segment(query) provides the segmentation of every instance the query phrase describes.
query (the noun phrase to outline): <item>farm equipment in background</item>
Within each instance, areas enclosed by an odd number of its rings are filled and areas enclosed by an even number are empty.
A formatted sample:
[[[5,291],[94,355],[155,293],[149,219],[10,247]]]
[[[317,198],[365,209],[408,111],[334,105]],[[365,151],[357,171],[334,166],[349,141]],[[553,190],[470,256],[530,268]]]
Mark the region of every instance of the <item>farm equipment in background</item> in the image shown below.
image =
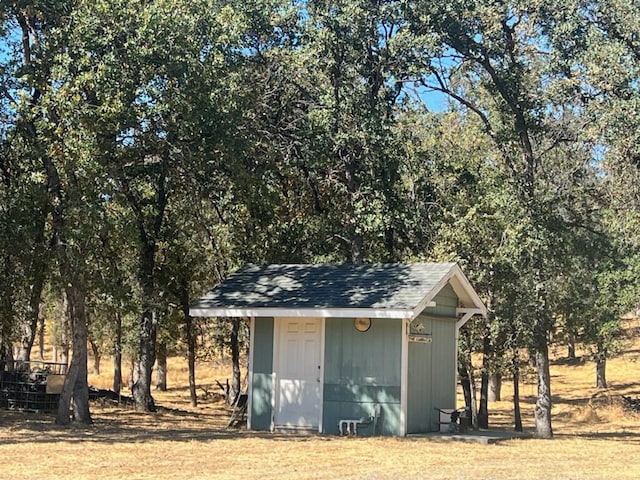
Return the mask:
[[[57,410],[58,404],[64,381],[67,365],[58,363],[37,361],[28,362],[22,361],[10,361],[5,363],[0,371],[0,408],[13,410],[39,412],[52,412]]]

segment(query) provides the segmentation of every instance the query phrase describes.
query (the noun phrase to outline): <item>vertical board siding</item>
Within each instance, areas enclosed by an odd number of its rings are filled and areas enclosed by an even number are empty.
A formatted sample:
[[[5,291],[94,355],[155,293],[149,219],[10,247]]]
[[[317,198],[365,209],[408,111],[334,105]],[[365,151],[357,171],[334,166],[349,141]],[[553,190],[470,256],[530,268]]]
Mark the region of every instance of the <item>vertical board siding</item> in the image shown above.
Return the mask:
[[[381,413],[376,434],[400,435],[400,428],[403,322],[399,319],[372,319],[371,328],[366,332],[357,332],[352,318],[326,318],[325,334],[322,432],[338,434],[338,420],[368,418],[374,414],[376,404],[381,406]],[[435,408],[451,408],[455,406],[456,366],[456,334],[455,327],[458,298],[448,283],[434,299],[437,306],[426,308],[419,318],[425,328],[422,333],[431,335],[432,343],[409,342],[407,401],[407,434],[439,430],[439,416]],[[275,319],[268,317],[255,318],[253,358],[252,363],[251,422],[250,428],[256,430],[269,430],[272,426],[274,385],[273,372]],[[370,435],[374,433],[371,425],[359,427],[358,435]]]
[[[431,333],[432,343],[421,343],[409,342],[409,361],[407,419],[407,433],[420,433],[439,430],[439,415],[436,409],[447,409],[455,407],[456,376],[457,360],[455,356],[456,349],[455,318],[438,317],[428,317],[420,315],[419,319],[425,327],[425,333]]]
[[[255,319],[254,323],[255,327],[254,332],[250,332],[254,335],[253,364],[252,392],[251,405],[251,423],[250,428],[256,430],[270,430],[272,421],[272,399],[274,390],[273,379],[273,349],[274,319],[270,317],[260,317]]]
[[[455,326],[456,318],[432,318],[433,330],[432,355],[432,362],[438,373],[433,375],[432,388],[432,392],[433,406],[439,408],[455,408],[456,378],[456,364],[457,360],[455,356],[456,343]],[[433,430],[439,429],[439,416],[437,411],[431,410]]]
[[[432,386],[433,369],[432,354],[432,343],[425,343],[409,342],[408,375],[407,426],[407,433],[420,433],[432,431],[432,413],[436,407],[433,403]],[[419,316],[418,320],[424,327],[423,334],[431,334],[433,339],[433,333],[432,320]]]
[[[323,406],[323,432],[328,433],[338,433],[338,422],[342,419],[353,419],[368,418],[374,414],[376,404],[380,404],[381,410],[377,433],[385,435],[398,435],[400,427],[401,342],[402,338],[402,321],[398,319],[372,319],[371,328],[366,332],[358,332],[354,327],[353,319],[337,318],[327,318],[325,326],[325,356]],[[373,435],[372,426],[360,428],[358,433],[362,435]]]
[[[434,298],[436,305],[435,307],[429,307],[425,309],[423,313],[430,315],[451,317],[454,318],[457,316],[456,311],[458,304],[458,298],[455,292],[449,283],[447,283]]]
[[[439,430],[439,414],[436,408],[447,409],[455,407],[457,361],[456,354],[456,309],[458,305],[458,298],[449,283],[435,296],[436,307],[427,307],[417,319],[425,326],[423,333],[431,335],[432,343],[421,343],[409,342],[408,381],[407,424],[407,433],[421,433]]]

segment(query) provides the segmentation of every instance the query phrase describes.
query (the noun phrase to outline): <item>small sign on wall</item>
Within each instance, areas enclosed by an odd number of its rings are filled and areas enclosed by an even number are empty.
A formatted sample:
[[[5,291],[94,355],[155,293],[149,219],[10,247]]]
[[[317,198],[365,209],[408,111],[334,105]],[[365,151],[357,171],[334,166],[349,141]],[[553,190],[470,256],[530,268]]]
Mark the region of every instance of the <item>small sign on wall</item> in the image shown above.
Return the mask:
[[[429,334],[410,334],[409,337],[409,342],[427,343],[431,343],[432,341],[432,336]]]

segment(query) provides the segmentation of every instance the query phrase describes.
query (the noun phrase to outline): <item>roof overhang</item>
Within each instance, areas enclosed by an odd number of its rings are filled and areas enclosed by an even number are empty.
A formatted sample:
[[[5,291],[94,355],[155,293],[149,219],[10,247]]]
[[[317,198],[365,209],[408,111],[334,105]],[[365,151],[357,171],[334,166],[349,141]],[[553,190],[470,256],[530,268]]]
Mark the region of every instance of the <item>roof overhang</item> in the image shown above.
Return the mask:
[[[374,318],[414,318],[413,310],[409,309],[362,308],[279,308],[258,307],[254,308],[193,308],[188,311],[191,316],[202,317],[288,317],[355,318],[359,317]]]
[[[486,318],[486,309],[484,310],[477,308],[459,308],[455,310],[459,318],[456,323],[456,328],[459,329],[469,320],[476,315],[480,315]]]
[[[414,317],[420,314],[426,308],[432,304],[433,300],[442,289],[449,283],[459,299],[459,306],[458,311],[464,310],[463,314],[473,311],[469,318],[474,315],[480,315],[486,317],[487,313],[486,307],[471,285],[459,266],[455,263],[450,270],[431,290],[423,299],[414,310]]]
[[[189,311],[189,315],[197,317],[290,317],[355,318],[359,317],[374,318],[391,318],[414,319],[423,312],[426,308],[435,306],[435,296],[449,283],[458,298],[458,316],[463,315],[458,321],[461,327],[470,318],[475,315],[487,316],[487,311],[485,306],[458,265],[453,263],[448,272],[431,288],[414,308],[395,308],[373,307],[368,308],[338,307],[312,307],[298,308],[294,306],[288,307],[270,307],[266,306],[254,307],[249,306],[245,307],[209,307],[193,306]]]

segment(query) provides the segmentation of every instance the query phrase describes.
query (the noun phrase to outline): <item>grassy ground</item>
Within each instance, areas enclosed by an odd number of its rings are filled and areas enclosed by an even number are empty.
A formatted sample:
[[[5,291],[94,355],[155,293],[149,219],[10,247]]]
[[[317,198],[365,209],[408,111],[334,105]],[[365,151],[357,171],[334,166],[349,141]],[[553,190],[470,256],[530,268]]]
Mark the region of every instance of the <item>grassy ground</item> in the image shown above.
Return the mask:
[[[639,345],[632,345],[626,354],[609,362],[607,373],[611,388],[604,393],[593,389],[595,369],[592,364],[557,361],[552,365],[553,416],[555,436],[553,440],[521,439],[490,445],[471,444],[419,438],[340,438],[333,436],[296,436],[225,429],[230,411],[217,399],[201,390],[201,405],[196,408],[189,407],[185,362],[180,359],[171,359],[169,373],[169,391],[156,393],[156,402],[163,407],[157,414],[140,414],[130,409],[92,404],[93,427],[60,428],[53,425],[51,416],[0,411],[0,479],[100,478],[225,479],[409,479],[428,478],[451,479],[635,479],[640,478],[640,417],[623,411],[618,395],[640,396],[640,387],[636,384],[640,355]],[[511,384],[503,385],[503,401],[490,404],[492,426],[500,428],[511,428]],[[216,364],[199,364],[199,382],[210,392],[215,392],[214,379],[226,377],[227,369]],[[521,386],[525,429],[532,431],[535,385],[528,383]],[[90,381],[95,386],[109,387],[111,378],[91,376]]]

